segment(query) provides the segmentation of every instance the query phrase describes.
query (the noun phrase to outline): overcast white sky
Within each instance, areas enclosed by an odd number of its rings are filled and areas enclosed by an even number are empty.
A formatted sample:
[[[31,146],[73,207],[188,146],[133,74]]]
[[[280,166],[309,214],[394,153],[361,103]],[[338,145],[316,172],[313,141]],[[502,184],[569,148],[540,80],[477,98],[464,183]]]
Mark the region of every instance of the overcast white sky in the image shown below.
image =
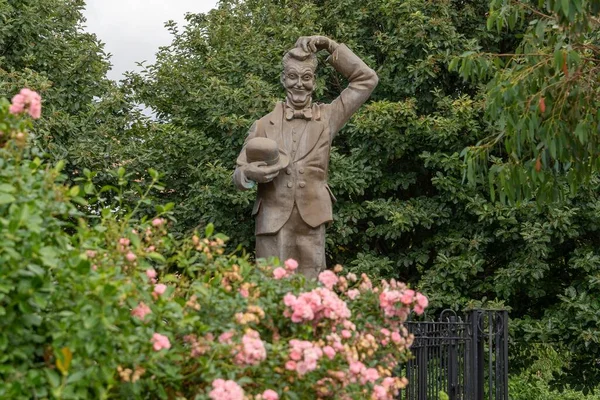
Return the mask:
[[[111,59],[114,68],[108,74],[109,78],[117,80],[121,79],[123,72],[137,69],[135,62],[140,62],[146,60],[150,63],[154,62],[159,46],[168,45],[172,38],[164,26],[165,22],[172,19],[180,24],[184,22],[185,13],[190,12],[195,13],[206,12],[216,6],[217,0],[87,0],[85,15],[87,19],[87,30],[96,34],[100,40],[105,43],[105,50],[113,55]]]

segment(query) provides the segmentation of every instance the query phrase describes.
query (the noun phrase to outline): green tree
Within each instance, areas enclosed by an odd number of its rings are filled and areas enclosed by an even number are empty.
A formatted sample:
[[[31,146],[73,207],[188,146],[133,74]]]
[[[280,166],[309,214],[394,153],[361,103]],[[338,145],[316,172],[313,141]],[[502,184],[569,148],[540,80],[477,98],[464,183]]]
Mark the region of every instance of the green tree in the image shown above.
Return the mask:
[[[519,29],[523,31],[523,39],[513,51],[504,53],[490,52],[477,47],[457,58],[450,67],[459,71],[465,78],[486,83],[483,95],[486,101],[486,119],[490,122],[488,137],[465,150],[469,180],[473,181],[487,175],[493,198],[497,191],[501,200],[516,201],[534,198],[541,201],[563,198],[568,193],[574,194],[580,186],[588,184],[600,168],[598,132],[600,118],[597,95],[599,88],[597,74],[600,51],[598,43],[600,0],[548,0],[522,1],[492,0],[487,21],[488,28],[498,31]]]
[[[56,160],[68,160],[66,171],[72,179],[86,167],[98,170],[114,167],[118,162],[112,155],[113,146],[118,146],[118,138],[121,132],[132,127],[133,121],[142,119],[131,101],[127,101],[127,95],[105,76],[110,67],[109,56],[104,51],[103,45],[94,34],[84,32],[85,19],[82,14],[85,4],[85,0],[0,0],[0,97],[12,98],[22,87],[28,87],[41,93],[43,100],[43,116],[36,124],[36,139],[49,156]]]

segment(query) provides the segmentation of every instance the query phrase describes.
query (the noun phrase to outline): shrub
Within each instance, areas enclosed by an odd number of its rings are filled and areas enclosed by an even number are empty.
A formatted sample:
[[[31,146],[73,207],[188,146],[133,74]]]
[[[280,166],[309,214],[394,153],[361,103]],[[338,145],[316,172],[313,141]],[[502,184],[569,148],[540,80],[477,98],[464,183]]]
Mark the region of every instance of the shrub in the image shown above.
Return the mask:
[[[0,391],[0,398],[20,399],[35,398],[79,399],[84,398],[245,399],[309,398],[390,399],[408,383],[405,378],[394,376],[395,366],[408,358],[412,337],[402,325],[411,311],[421,314],[427,305],[427,298],[394,281],[374,285],[366,275],[344,274],[341,266],[321,274],[317,283],[295,273],[298,264],[293,260],[250,263],[245,255],[224,253],[226,237],[214,233],[210,224],[203,235],[175,238],[169,231],[171,205],[155,206],[156,216],[140,215],[140,205],[149,205],[149,192],[162,189],[157,172],[150,170],[150,180],[137,207],[128,211],[122,204],[105,204],[103,194],[111,190],[118,202],[136,188],[122,168],[117,171],[118,186],[95,189],[91,183],[94,174],[86,170],[79,186],[66,187],[59,166],[46,165],[39,150],[27,145],[28,105],[11,108],[5,99],[0,103],[0,252]],[[88,201],[78,195],[85,191]]]

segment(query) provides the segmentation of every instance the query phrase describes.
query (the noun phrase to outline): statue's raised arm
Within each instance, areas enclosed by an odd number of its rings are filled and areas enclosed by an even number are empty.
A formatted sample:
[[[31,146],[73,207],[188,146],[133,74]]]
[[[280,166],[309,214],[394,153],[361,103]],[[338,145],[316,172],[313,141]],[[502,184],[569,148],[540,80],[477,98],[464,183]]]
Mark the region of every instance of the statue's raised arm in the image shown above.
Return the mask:
[[[340,129],[369,97],[378,82],[377,74],[347,47],[323,36],[299,37],[295,47],[284,55],[281,82],[287,92],[285,101],[277,103],[274,110],[253,124],[238,159],[233,181],[239,189],[246,190],[258,182],[258,192],[252,215],[256,215],[256,258],[276,256],[282,261],[292,258],[299,262],[299,271],[310,277],[316,277],[325,267],[325,225],[332,221],[332,202],[336,201],[327,183],[329,158],[332,140]],[[312,95],[315,88],[316,52],[324,49],[330,53],[328,61],[336,70],[348,79],[349,84],[331,104],[313,104]]]

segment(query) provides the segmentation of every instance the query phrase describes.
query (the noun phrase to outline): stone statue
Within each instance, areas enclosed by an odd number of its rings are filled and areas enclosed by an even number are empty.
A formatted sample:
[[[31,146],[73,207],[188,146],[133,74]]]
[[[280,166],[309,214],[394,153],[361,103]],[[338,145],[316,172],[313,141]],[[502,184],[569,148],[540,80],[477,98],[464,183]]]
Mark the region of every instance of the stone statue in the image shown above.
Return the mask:
[[[237,161],[237,167],[234,174],[234,181],[239,190],[246,190],[258,183],[258,192],[252,215],[256,217],[256,258],[278,257],[283,261],[291,257],[299,262],[299,271],[308,277],[315,277],[326,267],[325,250],[325,225],[332,221],[332,203],[336,200],[327,183],[330,149],[334,137],[361,105],[368,99],[378,82],[377,74],[346,46],[323,36],[299,37],[294,48],[284,55],[281,81],[287,93],[285,101],[277,103],[274,110],[253,124]],[[330,54],[328,61],[336,70],[348,79],[349,84],[331,104],[312,104],[312,94],[315,88],[316,52],[326,49]]]

